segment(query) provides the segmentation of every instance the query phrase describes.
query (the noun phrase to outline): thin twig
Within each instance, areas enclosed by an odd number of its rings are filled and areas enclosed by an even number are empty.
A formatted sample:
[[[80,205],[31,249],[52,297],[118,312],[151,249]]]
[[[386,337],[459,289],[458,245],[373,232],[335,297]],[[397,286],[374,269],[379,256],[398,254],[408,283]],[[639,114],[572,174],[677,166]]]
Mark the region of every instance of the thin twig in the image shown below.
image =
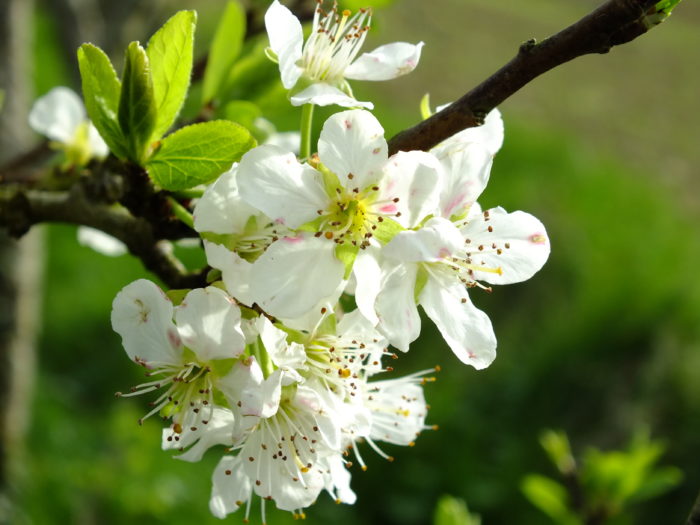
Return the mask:
[[[417,150],[428,150],[461,130],[481,125],[485,116],[493,109],[535,78],[552,69],[577,57],[589,54],[606,53],[613,47],[633,40],[653,27],[650,17],[658,0],[610,0],[572,25],[538,44],[534,39],[521,44],[518,54],[497,72],[446,108],[415,126],[397,134],[389,142],[389,152]]]

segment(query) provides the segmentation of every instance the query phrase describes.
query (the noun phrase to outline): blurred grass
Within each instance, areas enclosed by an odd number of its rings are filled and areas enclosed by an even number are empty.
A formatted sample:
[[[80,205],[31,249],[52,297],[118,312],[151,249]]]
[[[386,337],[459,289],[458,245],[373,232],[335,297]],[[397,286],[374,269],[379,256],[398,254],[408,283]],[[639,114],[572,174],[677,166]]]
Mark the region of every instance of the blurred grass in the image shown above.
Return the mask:
[[[694,184],[681,185],[697,166],[697,126],[690,94],[697,94],[697,68],[688,67],[697,51],[697,5],[685,1],[668,22],[642,39],[605,57],[586,58],[540,80],[503,105],[507,137],[481,204],[530,211],[547,225],[554,248],[549,263],[527,283],[495,289],[494,294],[472,293],[476,303],[491,315],[499,340],[499,356],[491,368],[479,373],[460,364],[426,321],[421,342],[397,362],[396,375],[441,363],[444,372],[425,392],[432,408],[428,419],[441,429],[424,433],[412,449],[384,448],[398,460],[390,464],[363,448],[369,472],[353,471],[353,486],[360,498],[355,506],[336,506],[324,495],[308,513],[308,523],[428,524],[438,498],[445,492],[462,498],[487,523],[540,524],[544,519],[518,492],[522,475],[550,468],[536,438],[545,426],[565,429],[576,446],[621,447],[638,426],[647,426],[670,445],[666,461],[682,468],[686,477],[681,489],[641,506],[636,524],[680,523],[700,486],[696,457],[700,404],[700,286],[695,278],[699,249]],[[145,398],[115,400],[112,394],[142,381],[138,369],[129,362],[109,326],[110,302],[121,287],[144,274],[139,263],[126,257],[110,260],[76,244],[74,227],[50,226],[43,331],[27,473],[21,503],[25,523],[117,524],[122,523],[220,523],[208,513],[209,479],[218,454],[210,452],[200,464],[185,464],[160,451],[160,422],[151,419],[140,429],[135,421],[147,411]],[[418,119],[418,98],[430,88],[435,103],[453,99],[509,58],[518,42],[577,18],[593,3],[539,1],[517,4],[449,1],[439,10],[413,0],[396,4],[383,21],[376,42],[428,40],[421,66],[410,78],[377,85],[374,92],[358,83],[355,92],[377,102],[377,113],[389,135]],[[37,64],[51,62],[51,20],[38,18],[43,37],[37,44]],[[37,92],[65,80],[64,69],[37,67]],[[268,510],[268,523],[289,523],[291,516]],[[637,54],[650,61],[652,73],[629,63]]]

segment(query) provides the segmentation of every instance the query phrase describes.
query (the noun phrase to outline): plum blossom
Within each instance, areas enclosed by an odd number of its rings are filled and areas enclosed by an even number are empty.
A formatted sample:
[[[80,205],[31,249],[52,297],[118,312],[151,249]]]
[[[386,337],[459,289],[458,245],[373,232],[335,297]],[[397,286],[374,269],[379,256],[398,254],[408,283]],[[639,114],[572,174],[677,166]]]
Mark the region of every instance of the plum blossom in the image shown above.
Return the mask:
[[[496,340],[489,317],[474,305],[467,292],[468,287],[490,289],[485,284],[507,284],[527,280],[542,267],[549,255],[550,247],[545,228],[538,219],[522,211],[507,213],[502,207],[482,211],[476,200],[488,182],[493,155],[502,142],[499,132],[500,115],[492,112],[488,126],[482,133],[464,134],[445,142],[433,151],[442,166],[440,199],[432,217],[417,230],[399,232],[382,250],[382,283],[374,307],[380,327],[393,345],[404,351],[419,336],[420,326],[417,304],[421,305],[427,315],[437,326],[446,342],[460,360],[479,369],[487,366],[495,359]]]
[[[374,108],[370,102],[360,102],[355,99],[346,79],[378,81],[392,79],[411,72],[419,62],[423,41],[415,45],[402,42],[383,45],[371,52],[357,56],[369,30],[371,10],[363,9],[353,15],[348,9],[339,13],[335,3],[328,13],[323,10],[322,1],[318,1],[309,38],[304,42],[301,23],[290,10],[275,0],[265,14],[265,23],[272,52],[276,55],[284,87],[291,91],[291,104],[297,106],[310,103],[322,106],[335,104],[345,107],[357,107]]]
[[[278,224],[288,228],[291,233],[275,240],[253,264],[250,274],[250,295],[267,312],[280,318],[291,319],[304,315],[326,298],[333,305],[353,269],[360,289],[365,281],[364,270],[374,273],[372,264],[353,265],[362,250],[369,253],[403,229],[416,227],[439,203],[440,164],[433,155],[423,152],[400,152],[390,157],[381,125],[371,113],[363,110],[350,110],[332,115],[324,124],[318,144],[318,159],[308,164],[299,162],[294,154],[266,144],[250,151],[242,158],[237,175],[238,190],[242,199]]]
[[[229,368],[221,364],[239,357],[245,348],[245,340],[240,327],[240,310],[222,290],[213,287],[191,290],[176,308],[158,286],[148,280],[140,279],[126,286],[114,299],[112,313],[112,327],[122,338],[123,346],[129,357],[148,371],[147,376],[155,379],[135,387],[124,396],[137,395],[161,389],[166,390],[153,404],[153,408],[144,418],[157,413],[173,419],[175,431],[181,431],[184,425],[193,426],[188,418],[207,424],[215,408],[214,390]]]
[[[93,158],[105,158],[109,153],[109,149],[99,134],[97,130],[88,119],[82,100],[74,91],[65,87],[56,87],[40,98],[36,100],[29,114],[29,123],[32,129],[50,139],[54,147],[64,150],[66,154],[66,166],[76,165],[80,166],[85,164]]]

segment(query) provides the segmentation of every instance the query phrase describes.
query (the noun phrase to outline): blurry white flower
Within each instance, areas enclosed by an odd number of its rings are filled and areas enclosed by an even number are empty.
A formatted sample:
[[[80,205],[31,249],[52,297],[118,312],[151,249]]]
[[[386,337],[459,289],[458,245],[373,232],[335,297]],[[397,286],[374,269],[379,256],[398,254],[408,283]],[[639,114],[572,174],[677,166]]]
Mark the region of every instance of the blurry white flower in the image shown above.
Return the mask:
[[[81,99],[74,91],[65,87],[56,87],[40,98],[36,100],[29,114],[29,123],[33,130],[49,138],[57,148],[64,150],[66,154],[66,161],[68,165],[83,165],[93,158],[105,158],[109,153],[109,149],[99,134],[97,130],[87,118],[86,112]]]
[[[112,236],[94,228],[83,226],[79,226],[77,232],[77,237],[79,244],[88,247],[101,254],[114,257],[120,256],[127,253],[128,249],[124,243]]]

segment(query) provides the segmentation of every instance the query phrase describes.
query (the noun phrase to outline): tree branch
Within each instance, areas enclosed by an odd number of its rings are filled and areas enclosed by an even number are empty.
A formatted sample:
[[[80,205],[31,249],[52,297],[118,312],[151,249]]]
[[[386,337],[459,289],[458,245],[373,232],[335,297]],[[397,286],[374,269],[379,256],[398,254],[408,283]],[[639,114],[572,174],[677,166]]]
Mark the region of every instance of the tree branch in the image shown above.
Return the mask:
[[[417,150],[428,150],[461,130],[481,125],[485,116],[493,109],[535,78],[548,71],[579,56],[598,53],[606,53],[613,47],[630,41],[645,33],[659,21],[655,19],[657,0],[610,0],[572,25],[538,44],[533,39],[522,44],[517,55],[497,72],[446,108],[415,126],[397,134],[389,142],[389,152]]]
[[[132,255],[138,257],[147,269],[154,273],[170,288],[191,288],[205,286],[205,271],[189,273],[180,262],[171,252],[170,245],[154,233],[153,225],[145,219],[133,217],[126,209],[113,205],[97,204],[87,196],[82,184],[74,184],[69,191],[54,192],[38,190],[28,190],[17,185],[0,187],[0,225],[4,226],[12,236],[22,236],[32,225],[43,222],[62,222],[93,227],[111,235],[125,243]]]

